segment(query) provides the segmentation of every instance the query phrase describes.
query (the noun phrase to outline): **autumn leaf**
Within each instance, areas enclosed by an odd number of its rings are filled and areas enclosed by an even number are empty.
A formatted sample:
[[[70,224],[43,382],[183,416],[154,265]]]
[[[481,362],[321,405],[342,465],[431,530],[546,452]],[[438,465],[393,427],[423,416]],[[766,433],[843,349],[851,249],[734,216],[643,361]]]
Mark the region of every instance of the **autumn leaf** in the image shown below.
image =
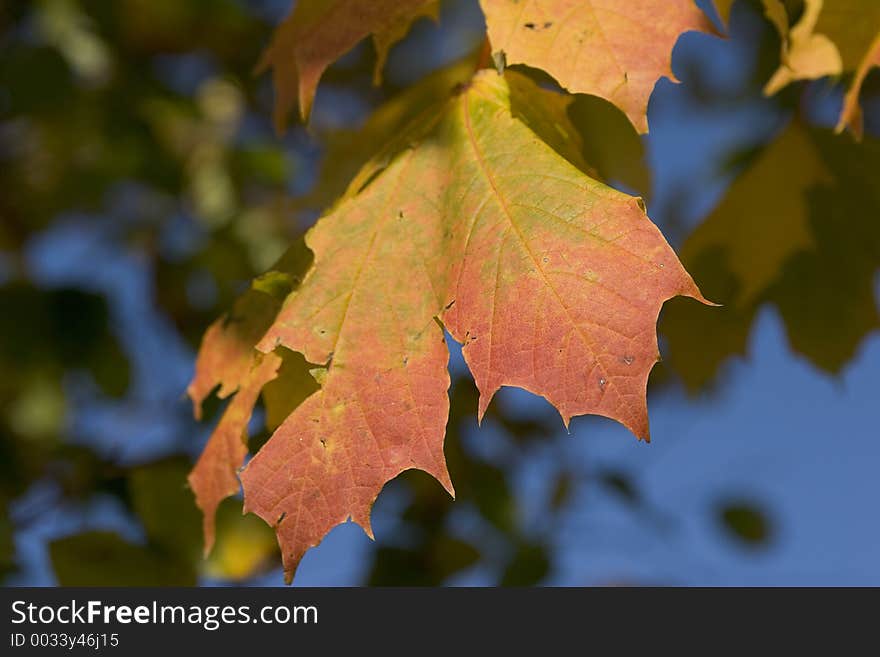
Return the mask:
[[[448,120],[456,146],[451,168],[458,173],[446,204],[469,221],[454,231],[465,236],[460,263],[442,318],[451,335],[464,344],[463,353],[480,390],[479,412],[482,416],[495,391],[503,385],[517,385],[547,398],[559,411],[566,424],[571,416],[595,412],[619,421],[641,438],[648,438],[645,386],[648,374],[658,356],[654,327],[662,301],[677,295],[702,297],[655,226],[647,219],[641,200],[621,193],[586,176],[562,160],[519,121],[507,116],[511,96],[500,78],[484,74],[460,100]]]
[[[805,0],[803,14],[798,22],[786,31],[787,21],[783,22],[774,21],[782,36],[781,65],[767,83],[764,92],[769,95],[775,93],[794,80],[805,79],[814,79],[829,75],[837,75],[841,73],[844,66],[837,46],[824,30],[828,27],[826,20],[820,23],[820,16],[823,12],[823,0]],[[783,11],[785,6],[778,0],[771,0]]]
[[[369,508],[384,483],[406,469],[417,467],[431,473],[452,493],[442,449],[448,402],[447,351],[434,317],[439,313],[441,300],[434,294],[431,273],[443,267],[425,260],[440,257],[438,226],[416,220],[430,211],[429,201],[402,180],[415,158],[420,170],[419,189],[440,189],[439,170],[427,166],[435,156],[425,147],[401,156],[355,200],[345,202],[318,223],[306,239],[319,260],[297,294],[288,299],[277,320],[259,346],[269,352],[279,344],[302,353],[309,362],[328,363],[321,390],[307,399],[278,429],[242,473],[246,511],[253,511],[278,530],[288,581],[306,549],[318,543],[331,528],[351,517],[370,533]]]
[[[336,525],[351,517],[370,535],[370,507],[384,484],[404,470],[417,467],[433,475],[451,494],[452,486],[443,455],[444,430],[448,413],[447,353],[440,321],[459,342],[480,390],[480,417],[500,386],[517,385],[549,399],[566,422],[574,415],[593,413],[616,419],[642,438],[649,438],[645,394],[647,376],[658,357],[655,324],[662,302],[675,295],[703,298],[656,227],[647,219],[642,202],[590,178],[540,139],[526,120],[512,112],[510,85],[494,72],[482,71],[409,137],[412,145],[396,154],[359,194],[341,202],[306,235],[316,261],[298,290],[290,296],[257,348],[270,355],[278,345],[302,353],[307,362],[325,364],[320,390],[305,400],[284,422],[241,473],[246,508],[277,528],[288,581],[305,551]]]
[[[848,128],[859,141],[863,136],[863,120],[861,108],[859,104],[859,97],[863,83],[870,70],[875,67],[880,67],[880,30],[868,53],[859,66],[851,85],[844,98],[844,104],[836,128],[837,132],[841,132],[844,128]]]
[[[522,64],[545,70],[567,91],[600,96],[621,108],[640,133],[648,132],[647,111],[649,98],[658,79],[665,76],[674,80],[671,65],[672,50],[680,35],[689,30],[714,31],[706,15],[690,0],[670,0],[660,3],[649,0],[631,0],[624,2],[603,0],[481,0],[492,49],[498,53],[503,52],[507,65]]]
[[[304,121],[308,117],[319,80],[328,66],[366,37],[373,34],[379,55],[377,75],[390,47],[405,35],[411,22],[421,16],[436,14],[436,0],[299,0],[290,14],[277,29],[270,45],[264,53],[258,66],[260,72],[272,68],[276,94],[274,120],[277,131],[283,132],[289,113],[296,108]]]
[[[848,126],[857,137],[861,138],[861,122],[858,98],[862,83],[871,68],[880,64],[880,4],[872,0],[805,0],[803,13],[799,21],[788,30],[786,21],[773,20],[783,39],[781,66],[764,87],[767,94],[774,94],[792,81],[818,78],[828,75],[834,76],[850,72],[856,73],[847,92],[838,122],[837,131]],[[776,12],[784,14],[785,9],[780,0],[764,0],[765,4],[776,3]]]
[[[247,425],[263,386],[276,377],[282,360],[272,353],[250,361],[251,368],[242,380],[238,391],[229,404],[205,447],[188,479],[189,484],[195,495],[197,504],[203,513],[205,544],[205,554],[209,553],[213,547],[215,534],[215,516],[217,508],[222,500],[237,493],[240,487],[236,473],[243,463],[248,452],[247,441]]]

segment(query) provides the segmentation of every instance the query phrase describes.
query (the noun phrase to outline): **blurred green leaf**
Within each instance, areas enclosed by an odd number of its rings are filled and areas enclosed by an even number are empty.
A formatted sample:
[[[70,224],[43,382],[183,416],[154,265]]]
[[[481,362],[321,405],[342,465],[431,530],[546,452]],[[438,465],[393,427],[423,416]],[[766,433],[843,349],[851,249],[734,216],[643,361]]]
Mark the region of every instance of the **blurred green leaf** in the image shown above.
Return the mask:
[[[29,370],[45,369],[58,375],[57,368],[72,369],[87,369],[107,394],[120,395],[125,392],[129,380],[128,361],[111,330],[107,303],[103,297],[76,289],[41,290],[27,283],[14,282],[0,288],[0,368],[10,368],[20,377]]]
[[[175,558],[173,554],[167,554],[127,542],[116,533],[105,531],[90,531],[52,541],[49,547],[50,558],[59,584],[63,586],[193,586],[196,582],[196,572],[189,562]]]
[[[505,569],[500,582],[501,586],[533,586],[539,584],[547,575],[550,569],[550,559],[544,547],[536,544],[523,543],[519,545],[514,556]]]
[[[235,582],[242,581],[264,570],[276,567],[279,551],[277,540],[273,529],[254,514],[243,515],[240,500],[228,497],[218,508],[216,519],[216,539],[214,548],[206,561],[201,561],[201,569],[207,575],[214,578]]]
[[[880,140],[866,137],[860,145],[822,129],[808,127],[795,120],[764,148],[737,179],[714,212],[697,227],[681,249],[682,260],[709,298],[725,305],[708,312],[680,299],[665,307],[659,329],[669,345],[667,362],[692,391],[710,383],[727,357],[744,353],[752,323],[760,306],[774,304],[782,314],[791,347],[822,369],[836,374],[851,360],[865,337],[880,326],[874,291],[875,276],[880,264],[880,196],[875,178],[880,166]],[[695,334],[704,336],[696,350],[692,341]]]
[[[442,534],[412,549],[393,547],[383,547],[378,550],[375,566],[370,576],[370,585],[397,586],[405,585],[414,586],[438,586],[451,576],[475,564],[479,559],[479,553],[474,547],[462,540]]]
[[[16,569],[15,558],[14,529],[9,516],[7,500],[0,496],[0,580],[1,580]]]
[[[717,518],[722,528],[729,537],[749,547],[762,547],[769,543],[772,536],[772,528],[769,520],[764,512],[751,502],[737,501],[731,501],[719,505],[717,509]]]
[[[564,508],[570,500],[574,487],[571,474],[563,471],[557,478],[550,496],[550,508],[557,511]]]
[[[186,483],[190,468],[189,460],[182,458],[172,458],[135,468],[129,476],[128,483],[133,508],[143,523],[148,539],[183,560],[196,559],[200,556],[202,547],[201,516],[195,505],[194,498]]]
[[[637,488],[631,476],[627,473],[617,470],[602,470],[597,475],[597,479],[602,486],[611,492],[621,500],[631,506],[636,506],[640,504],[642,500],[641,494]]]
[[[15,90],[9,96],[9,105],[4,109],[11,114],[30,114],[56,109],[58,104],[70,97],[74,89],[72,75],[62,56],[54,49],[46,47],[27,47],[23,45],[17,45],[4,50],[4,55],[0,60],[0,88]]]

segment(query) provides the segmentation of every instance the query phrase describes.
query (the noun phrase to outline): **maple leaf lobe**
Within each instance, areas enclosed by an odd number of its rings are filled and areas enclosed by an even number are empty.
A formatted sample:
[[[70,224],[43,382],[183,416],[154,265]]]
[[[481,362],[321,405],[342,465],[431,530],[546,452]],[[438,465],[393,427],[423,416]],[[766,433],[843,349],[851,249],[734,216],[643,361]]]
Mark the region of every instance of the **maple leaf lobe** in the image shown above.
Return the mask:
[[[523,64],[542,69],[555,78],[559,84],[570,92],[596,95],[611,101],[623,111],[641,134],[648,131],[646,112],[649,98],[658,79],[665,76],[675,81],[671,68],[672,49],[681,33],[692,30],[716,33],[706,15],[690,0],[670,0],[660,3],[650,0],[506,0],[479,0],[486,18],[489,37],[494,51],[505,51],[507,64]]]
[[[276,377],[282,359],[271,353],[254,359],[251,368],[242,380],[240,388],[229,404],[188,478],[188,482],[195,495],[197,505],[203,513],[204,553],[209,555],[215,539],[215,515],[221,501],[241,490],[236,473],[248,454],[246,429],[262,387]]]

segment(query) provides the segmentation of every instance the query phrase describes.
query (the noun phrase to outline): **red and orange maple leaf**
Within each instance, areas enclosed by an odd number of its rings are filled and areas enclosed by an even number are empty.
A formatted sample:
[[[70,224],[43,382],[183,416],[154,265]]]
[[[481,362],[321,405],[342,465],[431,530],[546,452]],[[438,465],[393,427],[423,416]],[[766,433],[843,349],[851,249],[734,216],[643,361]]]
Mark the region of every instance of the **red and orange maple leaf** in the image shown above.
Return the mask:
[[[517,385],[544,396],[558,408],[566,424],[571,416],[589,413],[611,416],[647,440],[646,380],[658,356],[655,324],[662,302],[675,295],[703,298],[656,227],[647,219],[642,202],[592,179],[538,139],[530,127],[511,113],[508,84],[494,72],[482,71],[469,86],[441,107],[414,147],[403,150],[359,195],[346,199],[312,229],[306,239],[316,261],[298,290],[291,294],[257,347],[269,359],[278,345],[302,353],[309,362],[326,364],[321,389],[297,407],[241,473],[246,508],[276,527],[289,578],[305,551],[336,525],[351,517],[370,533],[369,510],[384,484],[404,470],[417,468],[430,472],[452,493],[443,453],[449,382],[442,324],[464,345],[463,352],[481,392],[480,414],[500,386]]]

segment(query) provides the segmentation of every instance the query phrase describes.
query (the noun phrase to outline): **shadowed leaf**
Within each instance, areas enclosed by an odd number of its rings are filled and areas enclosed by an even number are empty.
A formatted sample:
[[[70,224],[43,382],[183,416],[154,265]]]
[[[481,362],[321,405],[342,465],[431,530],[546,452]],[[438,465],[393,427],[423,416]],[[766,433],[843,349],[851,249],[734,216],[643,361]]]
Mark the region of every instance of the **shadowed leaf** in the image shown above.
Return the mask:
[[[832,175],[805,128],[798,122],[791,122],[753,161],[732,184],[728,192],[713,213],[695,229],[682,248],[681,257],[686,262],[694,254],[716,247],[723,248],[734,275],[739,282],[736,297],[723,297],[723,303],[741,306],[748,305],[773,281],[786,261],[795,253],[810,248],[814,241],[809,228],[810,207],[806,193],[811,187],[832,182]]]
[[[475,56],[470,56],[429,75],[414,85],[408,87],[379,107],[359,130],[345,130],[327,135],[328,149],[322,162],[317,183],[303,202],[323,210],[344,198],[355,195],[376,170],[386,166],[388,162],[406,143],[401,144],[399,136],[410,134],[406,127],[433,114],[438,103],[442,103],[456,86],[466,83],[473,75],[477,63]],[[372,162],[373,167],[364,167],[368,162]]]
[[[697,228],[681,249],[682,259],[695,273],[711,296],[726,305],[715,313],[703,313],[699,307],[672,303],[665,314],[660,329],[669,342],[669,363],[693,390],[713,379],[721,363],[732,354],[744,353],[752,321],[759,307],[766,303],[774,304],[781,312],[791,346],[824,370],[837,373],[854,355],[863,339],[880,325],[873,286],[880,259],[880,199],[874,177],[880,162],[880,142],[872,138],[857,144],[795,121],[777,136],[731,186],[728,194],[706,221]],[[691,339],[695,332],[712,337],[695,350]]]
[[[127,480],[133,508],[141,520],[149,540],[186,559],[196,559],[200,552],[199,513],[187,488],[187,474],[190,466],[185,459],[170,459],[135,468]]]
[[[174,558],[170,555],[154,551],[147,547],[131,544],[113,532],[91,531],[55,540],[49,546],[49,553],[54,571],[60,585],[65,586],[193,586],[196,582],[196,573],[191,563]]]

